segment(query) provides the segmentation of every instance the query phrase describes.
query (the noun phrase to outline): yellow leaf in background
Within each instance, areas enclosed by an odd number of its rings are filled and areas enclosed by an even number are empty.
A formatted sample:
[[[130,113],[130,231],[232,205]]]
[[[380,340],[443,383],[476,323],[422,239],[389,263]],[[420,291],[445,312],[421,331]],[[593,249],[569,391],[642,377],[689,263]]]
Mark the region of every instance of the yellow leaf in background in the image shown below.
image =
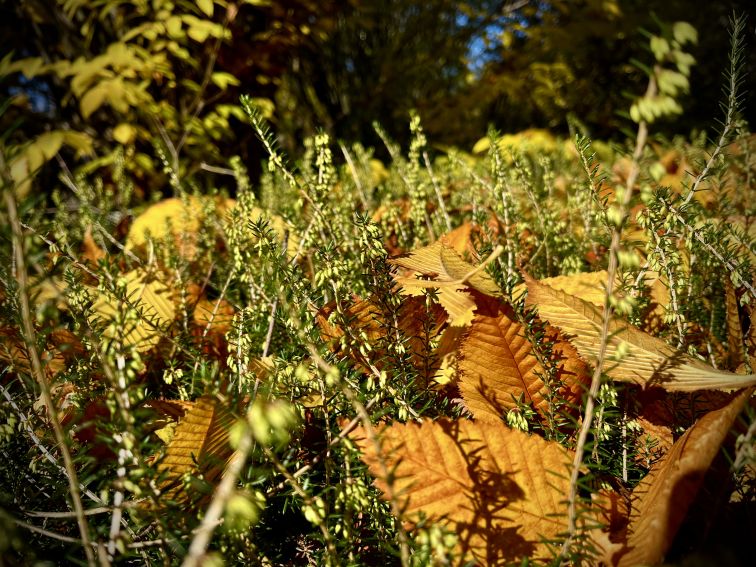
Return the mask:
[[[423,512],[431,521],[443,523],[457,535],[457,548],[461,555],[474,558],[477,564],[489,566],[506,565],[524,558],[545,559],[550,557],[548,547],[540,542],[542,538],[553,538],[566,528],[563,500],[569,485],[565,472],[571,457],[569,452],[557,443],[510,429],[503,424],[441,419],[435,422],[425,421],[421,424],[394,424],[380,429],[381,447],[380,454],[361,427],[349,435],[359,446],[370,471],[376,478],[376,485],[388,496],[393,493],[404,513],[403,521],[417,522]],[[388,484],[387,472],[394,481]]]
[[[175,317],[175,306],[171,298],[171,290],[164,284],[156,280],[150,280],[143,270],[134,270],[123,275],[125,282],[125,294],[128,304],[108,292],[103,294],[93,303],[94,318],[105,325],[103,335],[108,338],[121,340],[125,345],[133,345],[141,352],[147,351],[156,345]],[[124,313],[128,307],[134,307],[140,315],[134,320],[128,320],[117,323],[116,319]]]
[[[102,81],[87,91],[80,99],[80,110],[83,118],[88,119],[105,101],[108,96],[107,84],[103,81]]]
[[[463,260],[455,250],[439,241],[432,245],[412,251],[407,255],[389,259],[390,263],[416,273],[411,275],[397,275],[394,280],[403,287],[403,294],[418,295],[428,288],[438,288],[438,301],[448,313],[451,326],[467,326],[474,318],[475,300],[465,289],[470,288],[486,295],[497,297],[503,295],[494,280],[484,271],[477,271],[475,266]],[[418,275],[431,279],[419,279]]]
[[[613,564],[622,567],[631,567],[637,565],[655,565],[661,563],[701,485],[705,475],[730,429],[754,390],[748,389],[735,396],[729,404],[721,409],[709,412],[695,423],[650,470],[633,491],[627,541],[619,553],[614,553]]]
[[[149,239],[157,241],[164,240],[170,235],[175,243],[179,254],[186,258],[193,258],[196,252],[196,242],[204,213],[202,200],[191,195],[184,201],[178,198],[169,198],[151,206],[135,219],[130,228],[126,239],[125,246],[127,250],[135,250],[146,246]]]
[[[236,420],[224,403],[212,396],[202,396],[196,400],[177,425],[166,449],[165,455],[158,466],[158,471],[168,474],[163,483],[163,489],[167,491],[173,499],[188,500],[193,497],[182,490],[182,479],[186,474],[201,475],[205,481],[212,483],[219,477],[234,453],[229,441],[229,433]]]
[[[222,90],[226,90],[229,85],[236,86],[240,84],[240,80],[231,74],[226,72],[216,72],[211,74],[211,81]]]
[[[133,142],[136,136],[136,128],[132,124],[124,123],[119,123],[113,130],[113,139],[118,142],[124,145],[127,145]]]
[[[214,5],[213,0],[196,0],[197,5],[202,12],[209,17],[213,16],[214,9]]]
[[[607,341],[607,356],[603,371],[614,380],[634,383],[644,387],[657,386],[669,391],[693,391],[705,389],[720,390],[733,390],[756,384],[756,375],[740,375],[715,369],[700,361],[678,351],[664,342],[623,321],[612,319],[609,326]],[[537,308],[539,316],[569,335],[571,341],[585,360],[594,363],[600,346],[603,315],[601,309],[579,298],[554,289],[526,276],[528,291],[526,301],[528,305]],[[620,349],[629,350],[629,354],[620,358]]]
[[[221,230],[228,227],[227,213],[238,206],[234,199],[226,199],[202,196],[190,196],[184,199],[169,198],[152,205],[135,218],[129,229],[125,244],[126,250],[145,251],[150,240],[157,242],[172,239],[178,253],[185,259],[192,260],[196,257],[199,234],[205,225],[217,222]],[[289,228],[285,220],[278,215],[270,214],[257,207],[253,207],[244,214],[244,218],[236,218],[237,222],[243,223],[246,229],[249,223],[259,223],[262,218],[268,220],[269,226],[282,241],[287,237],[287,253],[290,258],[294,256],[299,244],[299,239]],[[206,212],[214,210],[215,215],[208,218]]]

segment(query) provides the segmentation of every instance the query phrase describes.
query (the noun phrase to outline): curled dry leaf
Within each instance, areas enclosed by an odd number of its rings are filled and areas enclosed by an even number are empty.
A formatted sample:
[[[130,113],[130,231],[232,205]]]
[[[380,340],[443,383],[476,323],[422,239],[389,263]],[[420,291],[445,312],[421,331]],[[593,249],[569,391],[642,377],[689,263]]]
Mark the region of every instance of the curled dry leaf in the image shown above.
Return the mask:
[[[349,434],[358,444],[378,487],[386,493],[389,488],[386,472],[393,480],[390,492],[396,495],[407,522],[416,523],[424,513],[431,521],[445,523],[457,536],[457,548],[462,556],[471,556],[480,565],[503,565],[526,558],[543,559],[550,557],[548,546],[541,541],[557,536],[565,527],[563,498],[570,484],[564,473],[571,457],[568,451],[558,444],[511,429],[502,424],[443,420],[419,424],[395,424],[380,429],[381,447],[380,453],[362,427]]]
[[[104,325],[103,336],[112,339],[120,339],[125,345],[134,346],[141,352],[148,351],[158,343],[161,336],[167,329],[175,318],[176,309],[171,297],[171,289],[158,280],[149,278],[145,271],[137,269],[122,275],[125,282],[125,301],[108,292],[100,295],[93,305],[94,319]],[[132,321],[117,321],[127,304],[138,311],[138,317]]]
[[[645,387],[656,386],[671,391],[692,391],[704,389],[732,390],[756,384],[756,375],[740,375],[715,369],[685,354],[679,352],[664,342],[624,322],[614,319],[610,322],[607,340],[607,359],[603,371],[614,380],[634,383]],[[590,362],[595,361],[600,346],[603,315],[602,310],[581,299],[527,277],[526,282],[528,289],[527,304],[537,308],[539,316],[571,336],[571,341],[583,357]],[[621,348],[626,348],[630,351],[626,356],[620,357]]]
[[[614,555],[612,564],[621,567],[629,567],[637,565],[653,565],[661,562],[701,485],[708,469],[735,420],[754,390],[750,388],[738,394],[724,407],[706,414],[678,439],[664,457],[652,467],[649,472],[633,491],[631,502],[630,522],[627,529],[628,537],[623,549]]]
[[[476,305],[473,297],[467,290],[468,288],[489,296],[498,297],[502,295],[495,281],[483,270],[476,271],[476,266],[464,261],[456,251],[442,242],[438,241],[432,245],[415,250],[408,255],[390,259],[390,263],[409,271],[410,275],[396,275],[396,282],[403,287],[403,293],[410,295],[420,295],[424,289],[433,288],[438,289],[438,300],[449,316],[450,325],[465,326],[472,321]]]

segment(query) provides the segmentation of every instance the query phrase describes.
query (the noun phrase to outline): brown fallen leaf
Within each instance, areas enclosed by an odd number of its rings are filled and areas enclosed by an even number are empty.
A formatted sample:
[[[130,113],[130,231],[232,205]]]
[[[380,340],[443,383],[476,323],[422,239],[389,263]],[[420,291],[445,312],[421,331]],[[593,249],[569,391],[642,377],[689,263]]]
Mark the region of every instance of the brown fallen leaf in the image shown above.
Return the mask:
[[[738,307],[738,300],[734,286],[729,277],[724,277],[725,289],[725,297],[726,315],[728,346],[727,351],[727,363],[730,368],[736,368],[744,362],[744,338],[741,325]]]
[[[382,360],[386,351],[384,341],[397,339],[386,334],[395,325],[407,343],[414,365],[425,374],[426,380],[430,380],[437,369],[438,364],[434,367],[426,367],[430,358],[429,345],[430,341],[438,336],[447,317],[440,306],[432,304],[428,308],[425,296],[404,297],[393,321],[389,321],[387,316],[378,305],[373,297],[367,300],[357,299],[344,310],[350,331],[372,347],[368,353],[351,344],[345,353],[370,375],[372,366],[380,370],[383,366]],[[338,342],[345,334],[343,327],[329,321],[330,316],[336,309],[336,303],[332,302],[318,312],[316,319],[324,340],[331,341],[333,350],[342,350]]]
[[[363,452],[363,458],[376,478],[376,485],[386,493],[388,486],[381,460],[391,473],[393,493],[397,495],[405,520],[414,523],[424,514],[432,521],[445,524],[456,534],[458,551],[463,557],[470,556],[480,565],[504,565],[527,557],[532,560],[550,558],[549,548],[542,540],[556,537],[566,526],[563,501],[569,482],[564,473],[572,456],[559,444],[509,428],[502,424],[442,419],[435,422],[426,421],[421,424],[395,424],[380,429],[382,449],[379,454],[361,427],[350,434]]]
[[[627,541],[624,550],[615,556],[617,567],[629,567],[639,565],[654,565],[661,562],[701,485],[708,469],[735,420],[754,390],[747,389],[734,396],[731,402],[721,409],[708,413],[679,438],[665,456],[651,468],[649,472],[633,491]]]
[[[477,420],[500,423],[507,411],[517,407],[517,400],[523,395],[525,403],[532,404],[540,412],[546,411],[549,405],[546,388],[542,378],[544,371],[534,354],[532,345],[525,335],[525,329],[516,319],[513,309],[507,304],[481,299],[476,315],[461,342],[458,355],[459,387],[465,405]]]
[[[507,411],[517,407],[517,401],[521,396],[543,416],[547,415],[550,409],[549,391],[542,378],[547,372],[537,359],[534,347],[525,335],[525,328],[518,322],[511,306],[495,299],[478,296],[476,316],[460,344],[458,357],[459,387],[465,404],[476,419],[500,421]],[[548,326],[543,340],[552,343],[552,357],[557,369],[554,378],[554,385],[559,397],[570,406],[579,406],[586,386],[590,381],[590,375],[587,365],[579,357],[574,347],[561,337],[557,329]]]
[[[614,319],[610,322],[607,343],[607,358],[603,371],[614,380],[638,384],[644,387],[657,386],[670,391],[692,391],[704,389],[733,390],[756,384],[756,375],[740,375],[715,369],[700,361],[678,351],[664,342],[622,321]],[[602,310],[587,302],[541,283],[526,276],[528,291],[526,302],[529,306],[536,307],[540,316],[571,336],[571,341],[583,358],[591,362],[595,361],[599,350],[603,317]],[[629,354],[617,360],[621,346],[629,349]]]

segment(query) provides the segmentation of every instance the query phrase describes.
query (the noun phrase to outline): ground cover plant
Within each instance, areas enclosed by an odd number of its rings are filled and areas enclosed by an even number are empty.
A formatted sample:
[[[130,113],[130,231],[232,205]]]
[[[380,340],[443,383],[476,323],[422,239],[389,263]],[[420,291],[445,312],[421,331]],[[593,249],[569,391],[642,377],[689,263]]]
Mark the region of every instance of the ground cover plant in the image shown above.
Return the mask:
[[[734,16],[721,119],[715,136],[668,140],[654,135],[655,123],[680,114],[679,98],[687,92],[696,30],[680,21],[648,35],[647,91],[630,102],[625,120],[634,130],[623,145],[591,141],[576,122],[569,140],[535,129],[508,136],[492,130],[469,152],[431,147],[417,113],[409,115],[410,145],[402,149],[377,123],[374,127],[392,160],[384,164],[364,145],[339,143],[323,133],[307,139],[302,157],[293,163],[279,149],[259,101],[243,96],[239,107],[268,156],[260,183],[253,184],[240,157],[229,157],[226,167],[184,168],[170,136],[154,136],[149,150],[170,193],[145,200],[132,169],[134,138],[95,167],[73,169],[58,155],[59,181],[50,195],[35,194],[33,171],[71,141],[59,132],[25,145],[3,143],[0,159],[4,204],[0,302],[0,455],[0,564],[364,565],[653,564],[721,558],[744,565],[753,529],[756,356],[753,193],[756,141],[741,118],[745,20]]]

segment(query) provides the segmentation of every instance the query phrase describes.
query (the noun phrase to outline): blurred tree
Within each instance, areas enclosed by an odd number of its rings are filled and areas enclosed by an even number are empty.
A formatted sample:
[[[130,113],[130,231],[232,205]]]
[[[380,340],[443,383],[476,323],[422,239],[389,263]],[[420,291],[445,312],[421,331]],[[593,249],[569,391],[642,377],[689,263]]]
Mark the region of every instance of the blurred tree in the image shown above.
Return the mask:
[[[371,143],[379,143],[372,129],[372,121],[379,121],[391,135],[400,141],[408,140],[408,111],[415,107],[423,118],[425,128],[435,142],[451,143],[459,141],[460,126],[467,122],[468,109],[452,107],[453,97],[468,86],[474,78],[470,71],[470,44],[489,26],[496,22],[506,2],[487,0],[460,2],[452,0],[376,0],[353,5],[353,9],[339,13],[334,32],[313,42],[310,48],[290,58],[290,67],[282,79],[275,101],[280,122],[279,131],[287,134],[290,147],[305,134],[310,134],[320,127],[337,137]]]
[[[575,115],[595,136],[606,136],[628,124],[616,114],[629,106],[628,93],[639,95],[645,83],[645,76],[632,62],[634,58],[649,64],[651,56],[645,52],[647,41],[640,31],[658,32],[660,22],[668,24],[680,20],[689,21],[699,32],[699,44],[691,51],[697,60],[691,80],[691,95],[683,102],[687,119],[673,122],[679,128],[710,127],[718,112],[722,82],[722,72],[728,65],[729,38],[727,33],[728,19],[732,12],[751,14],[751,25],[756,15],[756,4],[750,1],[705,2],[700,0],[668,0],[662,3],[651,0],[553,0],[526,2],[496,23],[498,32],[482,55],[486,61],[478,82],[466,95],[466,103],[484,109],[484,118],[508,132],[535,126],[565,129],[567,114]],[[749,68],[756,71],[756,52],[751,48],[748,62]],[[746,108],[752,123],[756,108]],[[752,72],[749,85],[756,86]]]
[[[107,166],[125,152],[124,163],[144,191],[165,190],[166,180],[161,154],[175,172],[174,181],[191,178],[202,184],[203,166],[227,166],[228,156],[239,154],[257,162],[261,156],[247,156],[249,138],[235,136],[235,122],[245,120],[237,99],[242,92],[257,96],[265,113],[271,116],[275,84],[285,70],[285,61],[305,45],[310,35],[322,38],[334,27],[333,14],[342,8],[338,1],[283,0],[272,3],[258,0],[241,0],[236,3],[223,0],[25,0],[0,3],[0,30],[6,51],[0,63],[0,96],[11,103],[1,117],[3,132],[20,119],[24,126],[4,137],[4,143],[18,148],[11,164],[14,176],[24,190],[43,164],[69,146],[78,154],[98,157],[85,165],[84,172]]]

